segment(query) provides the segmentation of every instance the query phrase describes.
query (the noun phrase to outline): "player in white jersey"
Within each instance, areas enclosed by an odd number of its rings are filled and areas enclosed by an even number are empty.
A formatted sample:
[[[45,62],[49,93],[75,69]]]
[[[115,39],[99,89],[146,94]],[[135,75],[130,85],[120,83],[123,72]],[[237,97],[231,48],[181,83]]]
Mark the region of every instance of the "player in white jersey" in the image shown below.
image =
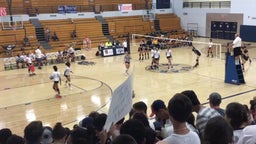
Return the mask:
[[[212,58],[213,56],[213,43],[211,38],[209,41],[208,48],[208,52],[207,57],[209,57],[209,53],[211,53]]]
[[[56,98],[61,98],[60,93],[59,86],[58,88],[58,84],[59,82],[61,86],[61,79],[60,72],[58,70],[57,66],[53,66],[54,72],[51,74],[50,79],[54,81],[53,86],[54,91],[57,93],[56,96]]]
[[[171,63],[172,56],[172,52],[169,46],[166,51],[166,57],[168,61],[168,69],[173,68],[172,61]]]
[[[67,86],[71,89],[72,89],[71,86],[71,82],[70,73],[74,73],[71,71],[70,64],[71,66],[70,62],[66,62],[65,66],[66,65],[67,66],[65,71],[64,74],[65,78],[66,76],[66,81],[65,82],[66,86]]]

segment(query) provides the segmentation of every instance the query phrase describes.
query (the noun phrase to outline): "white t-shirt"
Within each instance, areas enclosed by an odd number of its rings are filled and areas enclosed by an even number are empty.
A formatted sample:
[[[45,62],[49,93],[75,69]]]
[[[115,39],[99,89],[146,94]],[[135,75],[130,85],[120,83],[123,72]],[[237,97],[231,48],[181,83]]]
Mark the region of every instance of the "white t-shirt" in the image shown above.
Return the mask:
[[[71,71],[70,67],[66,67],[66,69],[64,73],[66,76],[70,75],[70,71]]]
[[[167,49],[166,51],[166,55],[167,57],[171,56],[171,49]]]
[[[201,144],[199,136],[194,132],[190,131],[188,131],[190,132],[184,135],[174,134],[173,134],[170,136],[157,143],[158,144]]]
[[[234,143],[235,144],[237,144],[239,140],[242,135],[243,129],[238,129],[240,130],[235,130],[233,131],[233,135],[234,141],[233,139]]]
[[[251,126],[246,126],[243,130],[242,135],[240,135],[239,142],[238,140],[237,144],[255,144],[256,142],[256,125],[249,125]]]
[[[123,43],[123,47],[127,48],[127,42],[125,40]]]
[[[54,71],[51,76],[52,77],[54,81],[60,81],[60,76],[61,78],[60,74],[61,73],[57,71],[57,72]]]
[[[27,56],[26,58],[26,62],[30,64],[32,63],[32,61],[31,57]]]
[[[35,51],[36,55],[36,58],[41,58],[42,54],[41,50],[40,49],[36,49]]]
[[[241,47],[242,41],[240,37],[238,35],[233,42],[233,48],[240,47]]]
[[[209,48],[212,48],[213,42],[209,42]]]

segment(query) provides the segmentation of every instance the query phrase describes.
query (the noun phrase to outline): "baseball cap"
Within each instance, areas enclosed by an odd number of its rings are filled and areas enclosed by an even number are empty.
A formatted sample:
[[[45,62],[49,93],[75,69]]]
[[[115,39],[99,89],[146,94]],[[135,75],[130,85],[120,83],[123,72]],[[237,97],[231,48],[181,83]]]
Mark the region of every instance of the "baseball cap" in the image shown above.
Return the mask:
[[[149,116],[151,117],[155,115],[155,112],[159,111],[161,109],[166,109],[166,105],[165,105],[164,101],[160,100],[156,100],[152,103],[151,107],[151,111],[152,111],[150,115]]]
[[[206,100],[209,100],[211,103],[216,104],[216,103],[219,104],[221,103],[221,95],[219,93],[215,92],[214,92],[210,94],[208,99]]]

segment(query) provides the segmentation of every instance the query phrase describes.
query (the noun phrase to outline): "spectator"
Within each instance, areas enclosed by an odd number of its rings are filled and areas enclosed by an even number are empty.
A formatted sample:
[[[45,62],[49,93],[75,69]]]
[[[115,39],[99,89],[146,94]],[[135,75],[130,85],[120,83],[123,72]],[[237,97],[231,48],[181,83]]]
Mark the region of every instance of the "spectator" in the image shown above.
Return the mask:
[[[30,43],[28,37],[24,36],[23,41],[23,46],[26,46],[24,47],[29,46],[30,46]]]
[[[190,131],[186,124],[186,120],[188,119],[192,112],[192,103],[188,97],[183,94],[177,93],[179,94],[175,94],[170,100],[168,104],[168,110],[170,117],[171,122],[173,123],[174,133],[163,140],[157,143],[158,144],[200,144],[200,139],[196,132]]]
[[[244,128],[242,134],[239,139],[238,144],[255,144],[256,142],[256,125],[250,125],[252,126],[248,126]]]
[[[100,143],[104,143],[109,142],[110,139],[108,138],[107,134],[103,128],[107,119],[107,115],[103,113],[101,114],[100,114],[96,117],[95,118],[93,121],[93,125],[95,129],[96,135],[98,138]]]
[[[25,144],[25,142],[24,138],[20,137],[22,136],[13,135],[9,137],[6,143],[7,144]],[[3,144],[2,142],[1,144]]]
[[[143,124],[138,120],[133,119],[129,119],[131,120],[127,120],[121,127],[120,130],[120,134],[127,134],[131,136],[136,140],[137,144],[144,144],[145,142],[145,128]]]
[[[242,134],[243,128],[247,125],[248,119],[248,117],[247,112],[245,108],[242,104],[235,102],[231,102],[233,103],[229,103],[226,108],[226,119],[232,127],[233,129],[234,140],[234,144],[236,144],[238,142],[239,138]]]
[[[64,128],[60,122],[58,122],[58,124],[57,122],[53,128],[52,136],[54,140],[53,144],[64,143],[65,143],[67,135],[66,133],[66,129]]]
[[[154,123],[154,127],[156,132],[160,134],[161,134],[159,138],[161,139],[165,137],[167,134],[162,132],[168,132],[164,129],[166,129],[172,125],[172,124],[169,118],[169,114],[166,107],[165,103],[161,100],[156,100],[152,103],[151,107],[151,111],[152,111],[150,115],[150,117],[151,117],[155,115],[155,119],[156,121]]]
[[[132,118],[132,119],[136,119],[143,123],[143,124],[145,128],[145,132],[146,144],[155,144],[156,140],[157,142],[157,137],[156,137],[157,135],[155,131],[151,128],[150,127],[149,122],[145,114],[141,113],[135,113]]]
[[[6,144],[7,139],[11,136],[12,136],[12,133],[10,129],[8,128],[4,128],[0,130],[0,144]]]
[[[24,136],[26,143],[27,144],[41,144],[41,140],[43,132],[43,126],[41,121],[33,121],[27,125],[24,130]]]
[[[44,131],[43,132],[41,144],[51,144],[53,142],[52,133],[52,128],[47,126],[48,127],[44,127]]]
[[[39,47],[35,50],[37,65],[38,65],[38,69],[41,69],[42,67],[41,68],[42,64],[42,53],[40,49],[40,46],[37,46]]]
[[[54,32],[52,37],[53,41],[59,41],[59,39],[56,33],[57,32]]]
[[[77,36],[76,30],[73,30],[71,34],[71,36],[74,40],[75,38],[76,40]]]
[[[120,135],[113,140],[112,143],[113,144],[137,144],[136,140],[132,137],[131,136],[126,134],[121,134],[123,135]]]
[[[49,42],[50,38],[50,34],[51,36],[50,31],[48,28],[47,29],[46,27],[45,34],[46,42]]]
[[[254,99],[250,101],[250,108],[252,120],[251,124],[256,124],[256,98],[255,100],[256,96]]]
[[[219,93],[215,92],[214,92],[210,94],[208,99],[209,101],[210,107],[214,109],[218,112],[219,112],[220,115],[224,117],[225,115],[225,110],[221,108],[220,109],[221,99],[222,101],[221,96]]]
[[[192,112],[196,112],[197,113],[196,122],[196,126],[199,131],[199,132],[201,139],[203,138],[204,134],[204,130],[206,125],[208,121],[209,120],[214,117],[219,116],[221,115],[215,110],[211,108],[205,107],[202,105],[201,105],[200,101],[199,101],[197,96],[193,90],[186,90],[182,92],[182,93],[190,99],[192,103]]]
[[[112,43],[109,41],[108,40],[105,44],[106,47],[112,47]]]
[[[218,116],[209,120],[206,125],[205,130],[204,141],[208,144],[228,144],[233,142],[233,130],[232,128],[224,118],[220,116]]]
[[[83,129],[79,127],[78,127],[72,131],[69,138],[68,139],[68,143],[71,144],[93,144],[93,142],[91,142],[90,136],[89,132],[85,129]]]

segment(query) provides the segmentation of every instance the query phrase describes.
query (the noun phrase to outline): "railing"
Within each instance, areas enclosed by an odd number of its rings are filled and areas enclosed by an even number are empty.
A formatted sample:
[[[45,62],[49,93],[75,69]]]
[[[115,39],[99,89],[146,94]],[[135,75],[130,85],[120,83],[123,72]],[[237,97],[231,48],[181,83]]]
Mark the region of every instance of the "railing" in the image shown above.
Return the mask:
[[[231,6],[231,2],[229,1],[209,1],[211,2],[207,1],[209,2],[183,2],[183,8],[230,8]]]
[[[30,14],[28,15],[35,14],[53,13],[58,13],[58,6],[43,6],[33,7],[25,9],[21,7],[17,7],[13,6],[12,9],[12,11],[13,15],[20,14]],[[118,4],[112,4],[108,5],[76,5],[77,9],[77,12],[96,12],[96,7],[100,7],[100,10],[101,12],[106,11],[118,11]],[[133,4],[133,10],[144,10],[146,9],[146,5],[144,4]],[[150,7],[152,7],[151,3],[149,6]]]

